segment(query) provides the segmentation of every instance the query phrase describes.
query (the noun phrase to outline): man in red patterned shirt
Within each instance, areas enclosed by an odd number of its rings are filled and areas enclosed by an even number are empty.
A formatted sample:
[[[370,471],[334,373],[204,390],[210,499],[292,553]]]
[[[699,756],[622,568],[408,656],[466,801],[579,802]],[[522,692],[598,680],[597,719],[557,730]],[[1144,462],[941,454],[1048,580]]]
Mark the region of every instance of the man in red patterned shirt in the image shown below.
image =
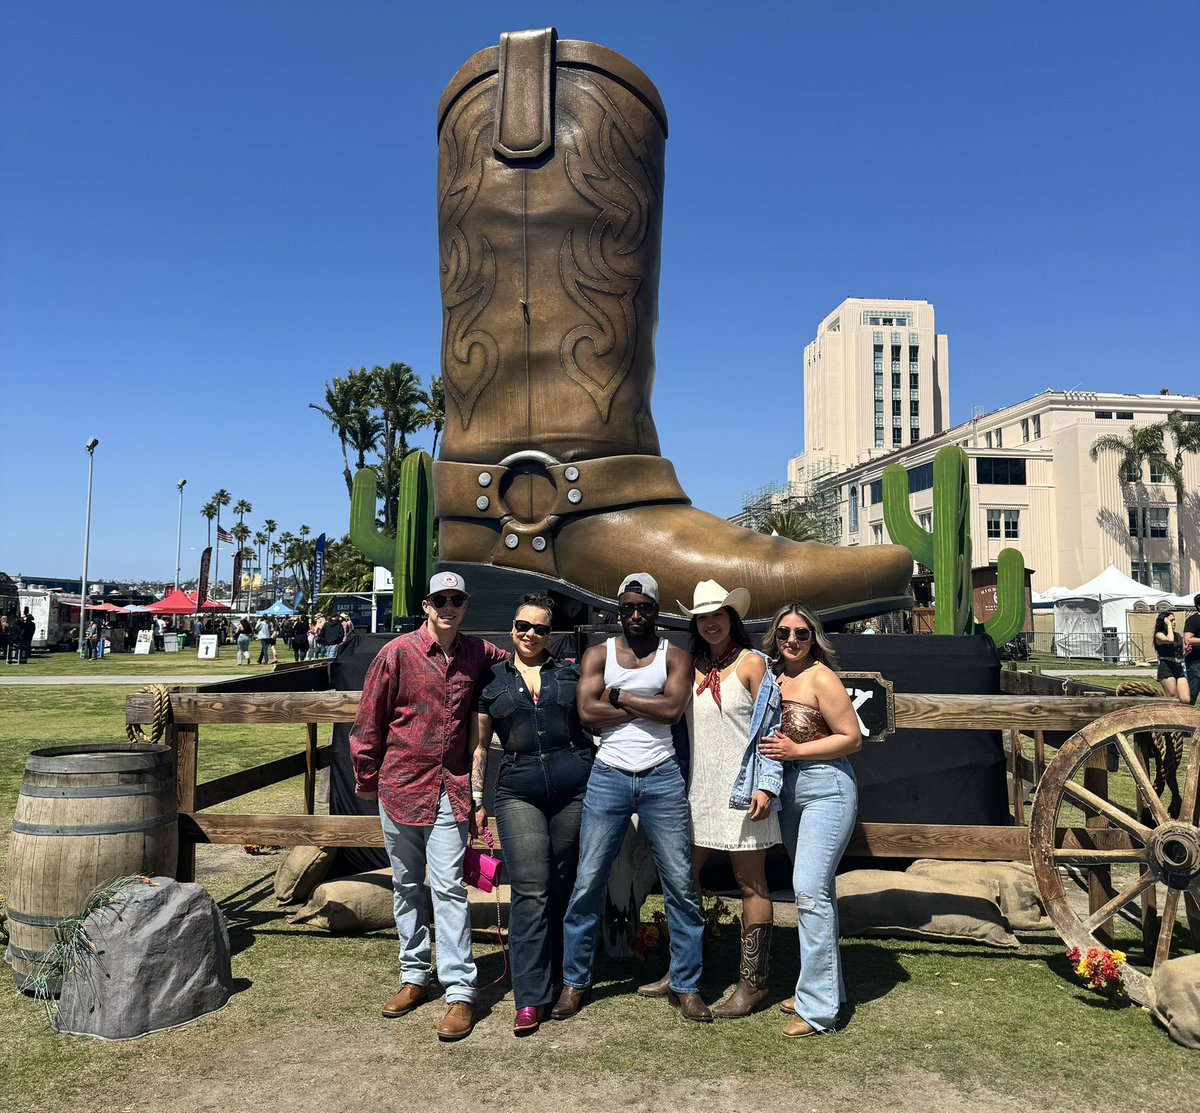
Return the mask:
[[[382,1008],[384,1018],[400,1017],[428,1000],[431,960],[429,923],[423,884],[427,870],[437,933],[438,977],[446,993],[447,1010],[436,1032],[441,1040],[457,1040],[471,1034],[476,972],[471,950],[469,911],[462,870],[468,832],[476,832],[476,811],[469,788],[470,757],[467,726],[479,680],[508,655],[490,643],[459,632],[469,598],[463,579],[452,571],[434,574],[422,606],[427,621],[415,631],[392,640],[381,650],[367,672],[360,707],[349,739],[358,797],[378,802],[385,845],[393,867],[395,916],[400,942],[401,989]]]

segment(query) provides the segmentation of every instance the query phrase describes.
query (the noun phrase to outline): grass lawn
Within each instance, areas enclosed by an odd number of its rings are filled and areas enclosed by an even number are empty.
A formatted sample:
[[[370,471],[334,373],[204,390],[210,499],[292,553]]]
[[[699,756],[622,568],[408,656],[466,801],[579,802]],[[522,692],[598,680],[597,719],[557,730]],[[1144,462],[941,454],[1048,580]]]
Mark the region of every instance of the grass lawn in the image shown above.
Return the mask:
[[[35,655],[23,666],[9,665],[0,670],[0,678],[16,680],[45,677],[92,677],[108,675],[153,677],[163,675],[178,676],[196,674],[197,682],[240,674],[259,666],[236,666],[236,646],[221,646],[218,660],[199,660],[194,648],[175,653],[155,653],[141,656],[130,653],[110,654],[99,660],[84,660],[75,653],[60,652]],[[257,660],[258,646],[257,641],[253,645],[253,659]],[[289,650],[280,660],[292,660]]]
[[[0,1106],[29,1113],[93,1106],[116,1110],[307,1110],[479,1109],[511,1104],[541,1111],[702,1104],[709,1110],[787,1109],[1056,1110],[1194,1110],[1197,1055],[1175,1046],[1140,1008],[1106,1009],[1074,982],[1056,935],[1028,936],[1017,952],[889,940],[849,940],[842,947],[852,1012],[847,1028],[835,1037],[785,1042],[774,1004],[791,991],[798,964],[791,906],[779,907],[771,980],[771,1008],[743,1021],[703,1026],[688,1024],[662,1002],[637,999],[632,989],[661,972],[663,958],[599,964],[596,1001],[569,1023],[549,1024],[528,1040],[511,1036],[512,991],[499,984],[482,991],[483,1019],[469,1041],[441,1046],[433,1037],[441,1002],[389,1023],[377,1011],[396,984],[396,942],[392,932],[337,937],[287,923],[270,890],[276,857],[249,857],[238,848],[202,847],[197,854],[201,881],[222,906],[230,928],[238,990],[227,1010],[179,1030],[120,1045],[53,1035],[40,1006],[8,988],[0,992]],[[123,688],[0,687],[0,877],[5,880],[12,815],[27,753],[40,745],[123,740]],[[301,748],[302,727],[204,727],[200,750],[202,781]],[[710,947],[703,990],[711,1000],[736,976],[736,932],[728,928]],[[299,779],[225,806],[236,811],[301,811]],[[493,932],[476,933],[481,986],[496,980],[503,968]]]

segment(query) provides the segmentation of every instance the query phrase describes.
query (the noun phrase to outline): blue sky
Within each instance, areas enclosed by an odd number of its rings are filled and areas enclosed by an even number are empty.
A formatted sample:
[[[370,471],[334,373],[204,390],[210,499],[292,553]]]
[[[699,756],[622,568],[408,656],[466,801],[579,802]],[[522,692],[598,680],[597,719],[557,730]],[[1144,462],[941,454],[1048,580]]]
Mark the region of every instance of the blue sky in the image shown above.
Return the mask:
[[[74,576],[81,572],[88,438],[96,435],[90,578],[174,577],[178,478],[185,478],[183,565],[192,575],[207,533],[199,506],[221,486],[255,506],[247,524],[344,533],[349,513],[336,439],[309,404],[347,367],[405,360],[426,380],[437,372],[440,331],[435,214],[435,106],[460,63],[508,30],[554,25],[562,38],[593,39],[629,57],[655,81],[670,114],[654,408],[664,449],[696,505],[725,516],[739,509],[743,491],[786,477],[786,460],[802,450],[802,350],[822,317],[846,296],[928,298],[949,338],[953,421],[1051,389],[1195,391],[1200,264],[1196,58],[1200,9],[1195,3],[662,4],[289,2],[117,3],[6,4],[0,20],[0,370],[3,376],[0,568],[12,575]]]

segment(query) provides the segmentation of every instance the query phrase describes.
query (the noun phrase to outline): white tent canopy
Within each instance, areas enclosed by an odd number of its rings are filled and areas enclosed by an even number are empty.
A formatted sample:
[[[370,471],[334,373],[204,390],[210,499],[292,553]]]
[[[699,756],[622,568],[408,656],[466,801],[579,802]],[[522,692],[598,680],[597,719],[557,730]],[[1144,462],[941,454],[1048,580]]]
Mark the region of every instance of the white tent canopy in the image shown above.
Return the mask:
[[[1128,657],[1128,613],[1139,601],[1153,608],[1163,601],[1174,602],[1170,593],[1149,587],[1130,578],[1110,564],[1101,574],[1074,589],[1052,588],[1036,597],[1036,603],[1053,603],[1055,619],[1055,643],[1059,655],[1080,656],[1106,656],[1102,628],[1115,628],[1119,640],[1121,656]]]

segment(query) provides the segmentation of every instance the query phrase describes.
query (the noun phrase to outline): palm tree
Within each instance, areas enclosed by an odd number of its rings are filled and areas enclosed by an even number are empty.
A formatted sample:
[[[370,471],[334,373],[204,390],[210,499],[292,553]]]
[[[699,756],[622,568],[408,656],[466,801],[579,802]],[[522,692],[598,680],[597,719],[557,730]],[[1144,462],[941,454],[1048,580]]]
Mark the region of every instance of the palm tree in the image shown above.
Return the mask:
[[[823,531],[817,522],[811,517],[791,507],[780,507],[769,511],[756,526],[758,532],[781,537],[789,540],[803,542],[823,540]]]
[[[1100,435],[1089,448],[1089,457],[1096,462],[1101,454],[1116,454],[1119,480],[1133,489],[1136,519],[1136,535],[1140,573],[1140,582],[1149,585],[1149,568],[1146,561],[1145,540],[1147,528],[1142,477],[1143,466],[1148,463],[1166,472],[1173,467],[1166,458],[1163,446],[1163,428],[1162,423],[1143,427],[1131,425],[1127,436],[1113,433]]]
[[[212,541],[212,522],[217,517],[219,510],[215,502],[210,500],[202,506],[200,512],[208,521],[208,546],[211,547]]]
[[[218,542],[214,556],[213,577],[214,599],[216,586],[219,582],[219,562],[220,540],[219,534],[220,526],[220,509],[230,504],[232,497],[228,491],[222,488],[215,492],[211,500],[217,509],[216,519],[218,527]]]
[[[1169,413],[1163,427],[1165,432],[1169,434],[1173,443],[1174,453],[1173,466],[1167,473],[1174,486],[1176,502],[1177,550],[1179,565],[1179,594],[1189,594],[1189,563],[1185,551],[1183,519],[1185,501],[1184,478],[1185,454],[1200,454],[1200,422],[1186,419],[1182,411],[1176,409]]]
[[[386,367],[376,366],[371,373],[371,403],[380,409],[383,421],[384,459],[390,458],[395,449],[397,437],[401,439],[401,455],[405,454],[407,448],[404,437],[430,423],[427,408],[431,401],[421,389],[418,378],[410,366],[401,362],[393,362]],[[419,425],[414,425],[418,414],[423,415]]]
[[[427,410],[429,417],[429,423],[433,425],[434,435],[431,455],[436,458],[438,439],[444,427],[445,419],[445,398],[444,385],[441,375],[431,378],[428,396],[429,400]]]
[[[271,519],[265,519],[263,525],[266,535],[266,554],[269,561],[271,546],[271,537],[278,529],[278,523]]]
[[[349,465],[347,450],[350,428],[355,414],[360,408],[357,398],[357,392],[351,380],[336,377],[330,382],[326,383],[325,394],[325,406],[309,403],[309,408],[315,409],[327,418],[339,439],[344,463],[344,476],[348,493],[352,493],[352,484],[353,478]]]
[[[250,528],[245,526],[244,522],[239,521],[230,531],[238,543],[238,553],[243,554],[244,561],[244,554],[249,551],[245,547],[245,543],[251,534]],[[236,581],[232,581],[232,594],[235,598],[239,591],[239,585]]]
[[[245,515],[252,512],[252,506],[246,499],[239,499],[232,508],[234,513],[239,515],[239,524],[243,523]],[[236,536],[236,532],[232,531]]]
[[[356,456],[356,469],[361,470],[366,467],[365,454],[377,447],[380,435],[383,430],[383,423],[364,408],[355,412],[348,427],[347,439]]]

